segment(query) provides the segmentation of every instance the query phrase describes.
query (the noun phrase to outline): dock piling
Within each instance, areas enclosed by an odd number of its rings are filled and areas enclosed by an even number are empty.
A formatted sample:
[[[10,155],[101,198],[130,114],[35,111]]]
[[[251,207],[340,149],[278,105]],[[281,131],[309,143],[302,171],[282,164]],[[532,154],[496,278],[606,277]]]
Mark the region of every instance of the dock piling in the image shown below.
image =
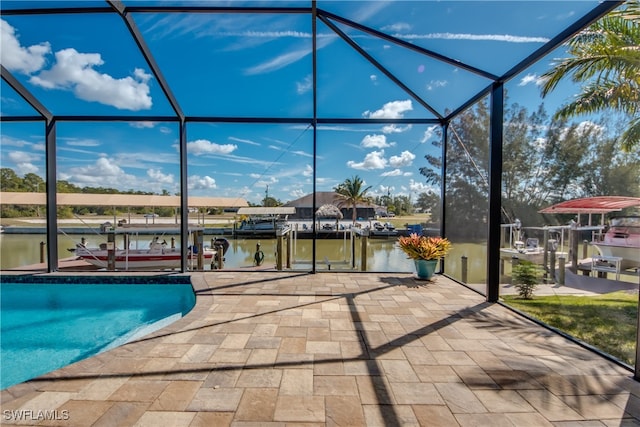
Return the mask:
[[[468,260],[467,256],[463,255],[461,258],[461,280],[463,283],[467,283],[468,275]],[[501,259],[501,262],[502,273],[503,271],[503,263]]]

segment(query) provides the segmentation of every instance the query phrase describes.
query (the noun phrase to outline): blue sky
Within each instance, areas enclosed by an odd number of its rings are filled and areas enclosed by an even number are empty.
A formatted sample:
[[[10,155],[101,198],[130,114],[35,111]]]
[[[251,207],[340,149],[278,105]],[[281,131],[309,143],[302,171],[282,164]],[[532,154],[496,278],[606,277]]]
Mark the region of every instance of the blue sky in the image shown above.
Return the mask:
[[[309,118],[313,116],[311,21],[309,14],[206,14],[132,13],[134,19],[183,112],[188,116]],[[173,116],[173,112],[156,79],[121,20],[116,14],[0,16],[2,64],[55,115]],[[499,76],[598,4],[594,1],[491,2],[433,1],[318,1],[319,8]],[[286,202],[313,191],[313,133],[308,124],[190,123],[187,128],[189,192],[193,196],[238,197],[257,203],[267,194]],[[175,193],[179,191],[178,126],[174,122],[57,123],[58,178],[80,185]],[[430,143],[435,137],[433,125],[389,125],[365,124],[323,124],[318,127],[316,186],[318,191],[329,191],[346,178],[359,174],[371,188],[372,195],[417,195],[429,189],[419,172],[426,154],[438,155]],[[435,116],[318,20],[317,86],[318,118],[431,118]],[[457,107],[491,82],[487,79],[333,21],[336,26],[440,114]],[[31,172],[45,176],[43,124],[2,122],[0,156],[2,167],[10,167],[20,175]],[[550,59],[564,55],[559,49],[506,84],[509,99],[533,110],[542,102],[537,84],[539,75],[548,69]],[[33,115],[32,109],[3,81],[0,107],[3,116]],[[565,83],[543,102],[550,113],[579,90]],[[103,2],[2,2],[2,9],[63,5],[105,6]],[[187,3],[189,4],[309,7],[310,2],[233,2]],[[124,2],[130,6],[187,4],[183,2]]]

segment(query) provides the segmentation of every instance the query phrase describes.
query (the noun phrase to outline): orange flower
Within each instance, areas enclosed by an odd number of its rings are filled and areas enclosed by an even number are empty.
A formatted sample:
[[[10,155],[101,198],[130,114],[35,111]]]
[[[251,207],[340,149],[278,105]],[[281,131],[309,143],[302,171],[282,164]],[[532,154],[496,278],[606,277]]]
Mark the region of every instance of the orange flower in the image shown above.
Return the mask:
[[[408,236],[403,236],[398,238],[398,243],[401,248],[407,255],[411,259],[437,260],[447,255],[451,248],[452,244],[447,238],[439,237],[418,236],[415,232]]]

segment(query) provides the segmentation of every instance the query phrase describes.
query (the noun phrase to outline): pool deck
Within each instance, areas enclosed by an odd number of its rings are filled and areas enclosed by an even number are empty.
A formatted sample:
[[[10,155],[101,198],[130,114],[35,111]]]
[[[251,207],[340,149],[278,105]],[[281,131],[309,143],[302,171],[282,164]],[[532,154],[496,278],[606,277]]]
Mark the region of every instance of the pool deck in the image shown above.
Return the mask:
[[[102,426],[414,426],[640,426],[640,382],[634,381],[630,371],[496,304],[486,303],[483,296],[442,276],[431,282],[416,281],[409,273],[325,273],[235,272],[191,273],[197,296],[196,306],[186,317],[152,335],[2,391],[1,425]]]

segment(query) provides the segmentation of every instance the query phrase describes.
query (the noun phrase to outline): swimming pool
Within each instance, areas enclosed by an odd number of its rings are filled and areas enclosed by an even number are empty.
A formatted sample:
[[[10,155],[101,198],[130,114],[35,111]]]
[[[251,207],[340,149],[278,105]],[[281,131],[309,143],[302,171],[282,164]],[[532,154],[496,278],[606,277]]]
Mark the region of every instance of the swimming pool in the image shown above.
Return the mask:
[[[4,277],[0,287],[0,334],[0,388],[4,389],[10,386],[36,377],[120,345],[165,326],[188,313],[195,305],[195,296],[190,283],[181,278],[145,284],[145,278],[126,278],[132,283],[104,283],[104,278],[73,278],[85,283],[59,283],[66,281],[54,278],[55,283],[27,283]]]

